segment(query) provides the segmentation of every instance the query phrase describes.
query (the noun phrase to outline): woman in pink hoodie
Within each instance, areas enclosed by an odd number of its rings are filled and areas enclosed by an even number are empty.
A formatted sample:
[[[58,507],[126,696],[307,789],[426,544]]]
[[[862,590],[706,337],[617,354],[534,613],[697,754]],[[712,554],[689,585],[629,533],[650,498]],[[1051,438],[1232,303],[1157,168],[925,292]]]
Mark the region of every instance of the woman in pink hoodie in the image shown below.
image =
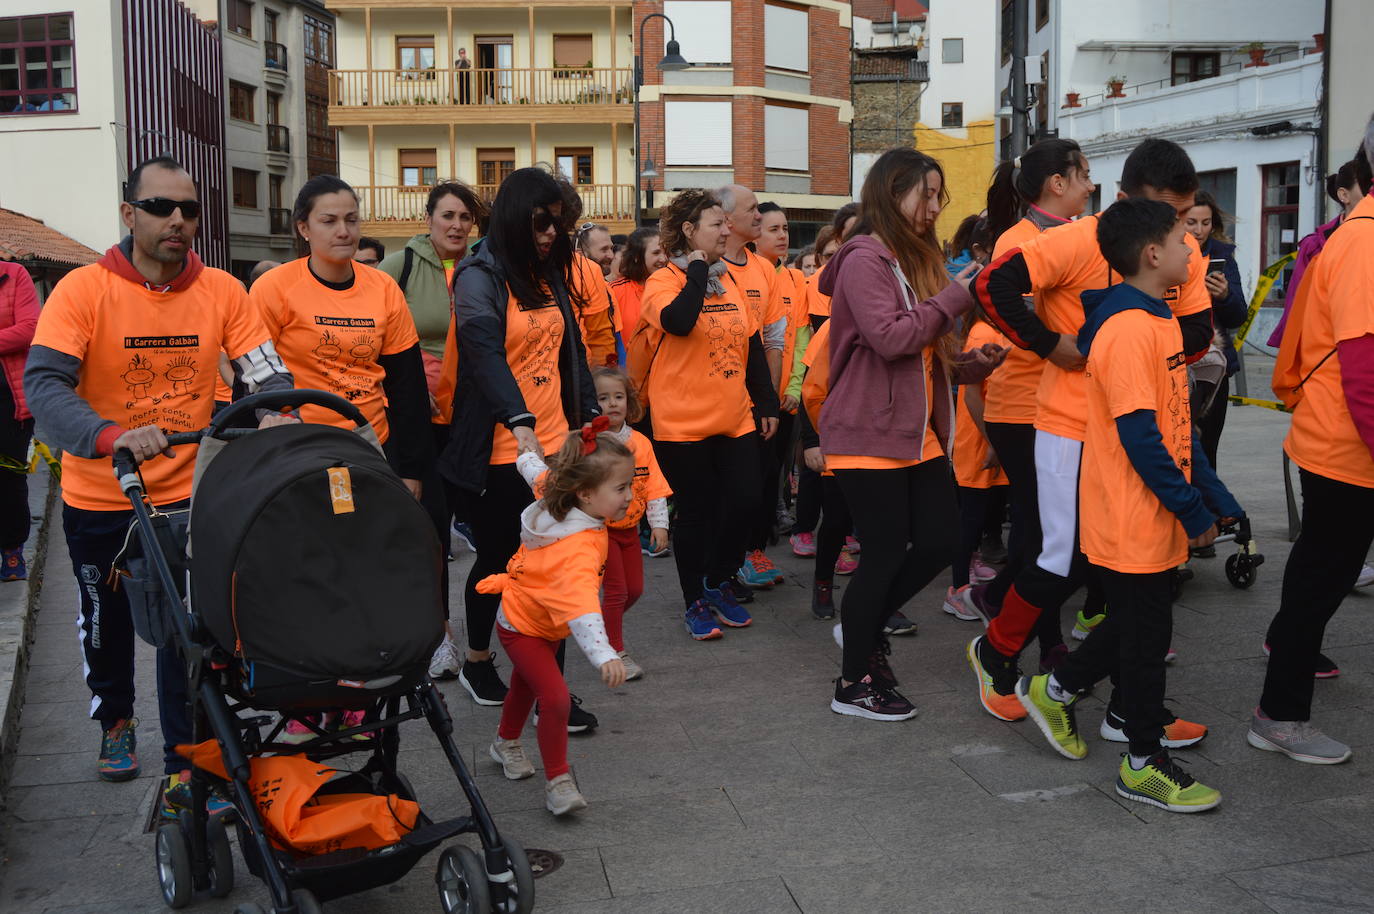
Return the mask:
[[[28,503],[27,458],[33,420],[25,399],[22,379],[24,368],[39,316],[39,306],[34,283],[23,265],[0,261],[0,367],[4,368],[0,380],[0,539],[0,581],[24,580],[27,576],[23,548],[30,531],[30,511]]]
[[[905,720],[915,715],[915,707],[896,690],[897,681],[886,658],[890,648],[881,628],[885,620],[950,565],[958,525],[954,485],[948,458],[953,438],[952,376],[961,383],[981,382],[1003,359],[1007,350],[991,345],[962,354],[953,333],[959,318],[975,305],[967,289],[976,268],[972,264],[950,281],[933,228],[946,197],[943,172],[935,159],[911,149],[893,149],[882,155],[870,170],[861,192],[861,220],[822,276],[820,291],[831,296],[830,393],[820,414],[819,433],[827,468],[834,471],[850,507],[865,554],[842,605],[843,667],[830,707],[834,712],[877,720]]]

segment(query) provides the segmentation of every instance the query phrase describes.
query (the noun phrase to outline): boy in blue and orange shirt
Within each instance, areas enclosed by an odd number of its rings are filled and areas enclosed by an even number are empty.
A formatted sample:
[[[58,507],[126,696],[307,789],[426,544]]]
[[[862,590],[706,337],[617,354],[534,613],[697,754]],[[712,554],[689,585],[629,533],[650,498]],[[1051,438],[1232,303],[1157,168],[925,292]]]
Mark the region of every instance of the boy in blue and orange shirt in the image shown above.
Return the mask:
[[[1189,548],[1212,543],[1221,524],[1239,518],[1243,512],[1211,468],[1193,436],[1183,342],[1179,325],[1164,297],[1168,289],[1187,280],[1191,251],[1174,207],[1141,197],[1120,200],[1101,216],[1096,235],[1104,257],[1125,282],[1082,294],[1086,317],[1077,345],[1086,358],[1086,429],[1079,489],[1080,547],[1103,580],[1110,610],[1102,627],[1053,674],[1024,678],[1016,685],[1017,697],[1058,753],[1075,760],[1088,753],[1077,727],[1073,706],[1079,696],[1113,669],[1119,670],[1107,723],[1122,729],[1130,748],[1121,761],[1116,789],[1121,797],[1176,812],[1198,812],[1218,805],[1221,793],[1194,780],[1170,759],[1168,748],[1191,740],[1171,740],[1164,708],[1167,651],[1172,633],[1171,570],[1186,559]]]

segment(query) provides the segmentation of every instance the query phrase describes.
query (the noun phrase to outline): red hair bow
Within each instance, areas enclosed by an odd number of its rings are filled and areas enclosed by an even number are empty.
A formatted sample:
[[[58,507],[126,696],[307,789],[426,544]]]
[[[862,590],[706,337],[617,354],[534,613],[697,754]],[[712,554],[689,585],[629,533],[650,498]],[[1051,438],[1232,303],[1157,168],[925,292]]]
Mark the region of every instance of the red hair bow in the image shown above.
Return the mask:
[[[597,435],[609,430],[609,419],[604,416],[598,416],[583,426],[580,433],[582,442],[581,449],[582,456],[588,456],[595,452],[597,445]]]

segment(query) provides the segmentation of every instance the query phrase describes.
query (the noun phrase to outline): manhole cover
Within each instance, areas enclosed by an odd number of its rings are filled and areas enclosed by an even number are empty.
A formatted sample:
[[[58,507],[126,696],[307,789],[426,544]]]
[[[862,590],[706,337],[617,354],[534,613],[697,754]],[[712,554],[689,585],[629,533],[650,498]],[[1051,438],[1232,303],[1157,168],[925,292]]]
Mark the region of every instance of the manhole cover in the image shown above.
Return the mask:
[[[538,879],[555,871],[563,865],[565,859],[559,854],[549,850],[529,848],[526,853],[534,878]]]

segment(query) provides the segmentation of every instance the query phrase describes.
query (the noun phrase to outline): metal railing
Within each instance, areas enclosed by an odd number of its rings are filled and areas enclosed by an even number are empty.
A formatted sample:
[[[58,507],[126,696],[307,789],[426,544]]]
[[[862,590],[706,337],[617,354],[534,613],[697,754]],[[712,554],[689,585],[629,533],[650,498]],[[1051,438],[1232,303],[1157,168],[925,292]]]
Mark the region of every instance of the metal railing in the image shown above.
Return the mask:
[[[329,105],[342,107],[443,105],[450,106],[546,105],[629,105],[633,103],[632,68],[587,68],[448,69],[348,70],[331,70]]]
[[[264,41],[264,66],[269,69],[274,69],[284,72],[288,72],[288,55],[287,48],[282,44],[271,41]]]
[[[361,216],[365,221],[380,222],[417,222],[425,220],[425,206],[430,186],[411,186],[355,186],[361,202]],[[583,219],[589,221],[625,221],[634,219],[635,189],[632,185],[594,184],[576,186],[583,203]],[[499,185],[475,185],[474,189],[481,199],[489,203],[494,199]]]
[[[274,235],[288,235],[292,233],[290,210],[286,208],[274,207],[269,209],[270,233]]]
[[[1249,61],[1236,61],[1220,66],[1216,73],[1183,82],[1174,83],[1172,76],[1150,81],[1124,86],[1120,96],[1110,96],[1105,92],[1079,97],[1077,108],[1111,99],[1151,94],[1176,85],[1188,85],[1243,71],[1248,68],[1257,69]],[[1268,54],[1263,58],[1266,64],[1278,64],[1302,58],[1308,53],[1303,48]]]
[[[269,152],[290,153],[290,132],[288,127],[275,124],[267,124],[267,148]]]

